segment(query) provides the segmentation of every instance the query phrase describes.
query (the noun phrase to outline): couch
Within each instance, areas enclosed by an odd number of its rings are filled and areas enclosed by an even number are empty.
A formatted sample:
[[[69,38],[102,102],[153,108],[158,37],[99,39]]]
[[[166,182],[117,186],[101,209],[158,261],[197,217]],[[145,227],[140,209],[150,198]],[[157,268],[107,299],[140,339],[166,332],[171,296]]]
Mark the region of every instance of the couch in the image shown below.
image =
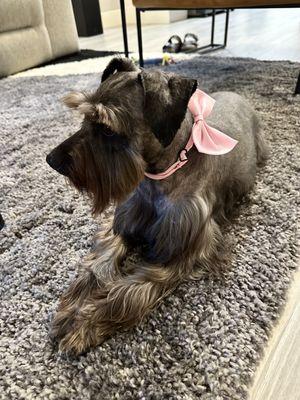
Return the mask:
[[[0,77],[6,76],[32,67],[62,56],[79,51],[78,37],[72,7],[71,0],[0,0]]]

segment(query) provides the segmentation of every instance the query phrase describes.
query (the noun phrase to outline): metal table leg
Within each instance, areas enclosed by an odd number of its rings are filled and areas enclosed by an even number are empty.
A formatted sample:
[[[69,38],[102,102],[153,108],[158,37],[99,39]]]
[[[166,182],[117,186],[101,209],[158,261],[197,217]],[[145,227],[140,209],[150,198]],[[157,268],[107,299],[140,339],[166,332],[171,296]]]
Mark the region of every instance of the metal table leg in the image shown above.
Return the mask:
[[[137,28],[138,42],[139,60],[140,67],[143,67],[144,65],[143,54],[142,37],[141,18],[141,10],[137,8],[136,11],[136,20]]]
[[[214,40],[215,24],[215,9],[213,9],[212,12],[212,16],[211,31],[211,45],[213,48],[214,44]]]
[[[226,9],[226,17],[225,24],[224,41],[224,47],[228,46],[227,45],[228,31],[229,20],[229,16],[230,10],[228,9]]]
[[[125,9],[124,0],[120,0],[121,17],[122,21],[123,38],[124,44],[124,49],[125,57],[128,57],[129,53],[128,46],[127,27],[126,22],[126,13]]]
[[[294,95],[300,94],[300,71],[299,73],[296,85],[294,94],[296,94]]]

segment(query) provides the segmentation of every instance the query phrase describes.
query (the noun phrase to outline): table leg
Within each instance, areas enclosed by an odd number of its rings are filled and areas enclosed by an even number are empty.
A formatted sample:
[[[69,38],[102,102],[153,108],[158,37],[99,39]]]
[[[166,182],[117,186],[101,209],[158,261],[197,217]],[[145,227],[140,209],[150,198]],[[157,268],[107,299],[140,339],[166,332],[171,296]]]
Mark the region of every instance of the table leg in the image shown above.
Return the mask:
[[[129,53],[128,46],[127,27],[126,22],[126,14],[124,0],[120,0],[121,17],[122,21],[123,38],[124,44],[124,49],[125,57],[128,57]]]

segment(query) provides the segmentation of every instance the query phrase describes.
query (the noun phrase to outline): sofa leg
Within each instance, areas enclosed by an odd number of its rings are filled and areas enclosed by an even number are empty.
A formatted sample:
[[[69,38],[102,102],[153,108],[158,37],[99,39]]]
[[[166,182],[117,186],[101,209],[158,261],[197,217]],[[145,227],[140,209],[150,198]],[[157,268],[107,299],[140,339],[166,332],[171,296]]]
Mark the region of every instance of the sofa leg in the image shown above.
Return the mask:
[[[121,17],[122,23],[123,37],[124,45],[124,49],[125,57],[129,58],[128,57],[129,53],[128,46],[127,25],[126,24],[126,13],[125,9],[124,0],[120,0]]]
[[[137,8],[136,11],[136,21],[137,27],[138,43],[139,59],[139,63],[140,67],[142,67],[144,66],[143,53],[142,36],[141,17],[141,10]]]
[[[300,71],[299,73],[295,89],[294,95],[300,94]]]

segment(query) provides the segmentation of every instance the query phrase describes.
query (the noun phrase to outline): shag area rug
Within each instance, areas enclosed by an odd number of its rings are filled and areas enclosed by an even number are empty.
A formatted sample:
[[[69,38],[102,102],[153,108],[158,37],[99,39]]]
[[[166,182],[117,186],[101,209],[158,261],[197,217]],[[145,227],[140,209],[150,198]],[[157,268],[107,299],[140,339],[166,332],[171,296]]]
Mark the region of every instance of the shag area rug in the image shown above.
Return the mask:
[[[48,338],[48,326],[60,296],[74,278],[79,260],[90,250],[93,235],[102,222],[91,219],[89,201],[65,185],[65,180],[46,165],[45,158],[48,151],[78,128],[81,122],[62,106],[59,100],[69,90],[95,88],[101,80],[98,74],[55,77],[55,76],[0,80],[0,138],[1,142],[0,205],[7,226],[0,232],[1,290],[0,399],[34,399],[49,400],[78,399],[224,400],[245,399],[252,378],[271,329],[278,317],[296,266],[297,250],[297,211],[299,207],[299,157],[300,99],[292,95],[300,64],[285,62],[263,62],[247,59],[238,59],[199,57],[170,66],[169,70],[199,79],[199,86],[206,91],[231,90],[246,96],[261,115],[265,133],[271,144],[271,157],[266,167],[258,173],[256,186],[241,208],[241,214],[227,230],[226,235],[233,244],[233,259],[231,268],[224,278],[210,278],[184,283],[171,295],[138,327],[128,332],[120,332],[99,347],[76,359],[57,354]],[[112,210],[108,210],[102,218],[110,218]]]
[[[100,52],[102,57],[96,56],[97,51],[89,50],[80,50],[84,52],[83,57],[74,60],[72,55],[70,56],[63,57],[47,64],[43,66],[40,66],[16,73],[13,77],[23,77],[42,76],[57,75],[61,76],[75,74],[97,73],[100,74],[105,68],[111,59],[121,53],[117,52]],[[159,52],[144,52],[144,59],[145,63],[152,63],[153,66],[153,60],[161,59],[163,53]],[[198,57],[195,53],[188,54],[182,53],[172,53],[172,59],[177,62]],[[138,53],[130,53],[130,58],[134,60],[140,59]],[[93,52],[93,57],[87,58],[89,52]],[[110,54],[112,55],[105,55],[105,53]]]

